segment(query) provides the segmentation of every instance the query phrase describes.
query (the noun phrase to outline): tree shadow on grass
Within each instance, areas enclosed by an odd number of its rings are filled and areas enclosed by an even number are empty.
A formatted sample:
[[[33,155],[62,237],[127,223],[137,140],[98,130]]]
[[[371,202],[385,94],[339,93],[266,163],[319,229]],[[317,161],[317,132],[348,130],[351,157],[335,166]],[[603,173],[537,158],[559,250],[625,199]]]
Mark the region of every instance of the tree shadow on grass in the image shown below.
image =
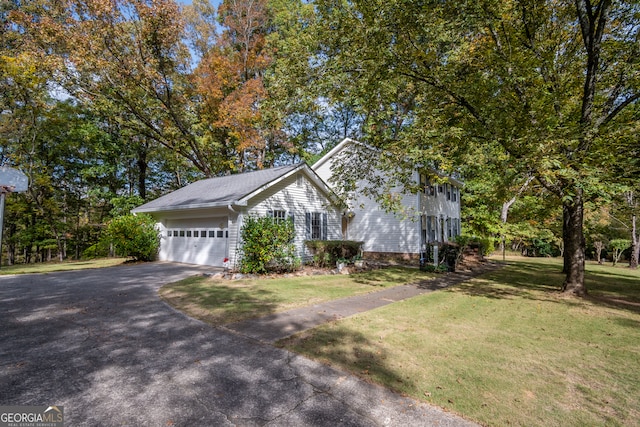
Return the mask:
[[[219,282],[203,279],[202,280],[190,281],[185,284],[164,286],[159,293],[163,300],[175,308],[193,317],[215,326],[240,321],[248,318],[265,316],[275,313],[281,299],[276,293],[263,289],[257,289],[237,283],[224,284]]]
[[[617,274],[598,273],[590,271],[586,275],[586,282],[589,293],[587,299],[595,303],[604,304],[608,306],[629,311],[636,313],[640,313],[640,277],[636,278]]]
[[[470,296],[494,299],[525,299],[535,301],[563,302],[572,305],[581,305],[577,299],[575,302],[559,298],[564,277],[555,265],[546,265],[534,263],[519,262],[517,263],[507,263],[504,268],[487,273],[463,282],[452,288],[452,292],[463,293]]]
[[[370,339],[360,332],[342,326],[315,329],[311,332],[303,332],[276,342],[277,347],[284,348],[330,365],[334,368],[345,370],[366,381],[376,383],[387,387],[396,392],[409,394],[416,389],[415,383],[408,377],[401,372],[396,371],[389,366],[389,354],[381,343]]]
[[[424,274],[424,279],[418,278],[412,278],[414,269],[391,267],[383,268],[375,269],[363,272],[354,273],[350,275],[351,279],[356,283],[374,287],[387,287],[389,283],[396,283],[404,281],[413,282],[419,280],[427,281],[433,278],[433,275]]]
[[[566,305],[581,305],[583,301],[588,301],[640,313],[640,280],[630,275],[589,270],[585,271],[585,283],[589,294],[584,300],[578,299],[562,298],[562,286],[565,276],[555,264],[547,264],[520,262],[508,264],[504,269],[491,272],[461,283],[455,287],[455,292],[462,292],[468,295],[497,299],[521,298],[540,301],[560,302]]]

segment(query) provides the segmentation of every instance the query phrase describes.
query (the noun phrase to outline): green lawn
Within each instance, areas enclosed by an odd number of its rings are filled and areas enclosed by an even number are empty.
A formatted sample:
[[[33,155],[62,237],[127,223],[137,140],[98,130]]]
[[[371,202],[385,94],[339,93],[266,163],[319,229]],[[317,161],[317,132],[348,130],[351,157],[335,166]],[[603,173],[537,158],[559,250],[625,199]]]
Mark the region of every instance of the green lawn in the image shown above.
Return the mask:
[[[76,261],[50,262],[30,264],[19,264],[11,266],[6,266],[4,265],[0,267],[0,275],[25,274],[42,273],[46,273],[71,270],[77,270],[97,268],[109,267],[121,264],[128,260],[125,258],[106,258],[102,259]]]
[[[435,274],[422,272],[416,269],[396,267],[348,275],[326,275],[251,279],[234,281],[196,276],[162,287],[159,293],[164,300],[178,309],[194,317],[213,325],[219,325],[261,316],[294,308],[355,295],[376,291],[387,287],[422,280],[429,280]]]
[[[511,258],[507,267],[449,289],[420,296],[326,325],[280,343],[284,347],[340,368],[418,399],[427,401],[485,425],[552,426],[640,426],[640,271],[588,264],[587,281],[591,297],[584,300],[563,297],[558,291],[563,279],[560,260],[550,259]]]

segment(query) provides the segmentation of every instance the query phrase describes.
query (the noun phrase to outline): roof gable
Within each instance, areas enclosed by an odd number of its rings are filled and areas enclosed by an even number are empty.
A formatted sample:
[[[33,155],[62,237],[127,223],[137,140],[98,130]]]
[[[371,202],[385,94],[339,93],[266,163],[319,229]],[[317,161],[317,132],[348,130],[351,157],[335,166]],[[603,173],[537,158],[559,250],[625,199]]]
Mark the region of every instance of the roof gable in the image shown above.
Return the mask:
[[[322,166],[325,162],[334,157],[338,153],[344,149],[347,145],[352,144],[358,144],[363,145],[357,141],[350,138],[345,138],[333,148],[323,156],[314,163],[311,167],[314,170],[316,170]]]
[[[349,146],[352,145],[359,150],[369,150],[379,152],[379,150],[359,141],[349,138],[345,138],[333,148],[312,165],[311,167],[315,172],[319,169],[327,162],[335,158],[336,160],[340,154],[340,156],[346,156],[353,155],[353,153],[345,149]],[[442,178],[446,178],[449,183],[457,187],[462,188],[464,185],[462,181],[451,176],[448,176],[430,167],[427,168],[432,171],[432,172]],[[419,165],[415,169],[420,170]]]

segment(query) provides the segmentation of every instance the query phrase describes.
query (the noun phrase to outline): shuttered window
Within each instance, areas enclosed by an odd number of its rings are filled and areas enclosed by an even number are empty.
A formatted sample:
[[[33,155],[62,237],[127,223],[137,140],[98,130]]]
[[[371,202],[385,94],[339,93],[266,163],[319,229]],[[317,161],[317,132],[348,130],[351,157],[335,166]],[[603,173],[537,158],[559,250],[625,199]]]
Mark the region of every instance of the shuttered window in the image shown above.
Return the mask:
[[[327,240],[328,236],[328,216],[326,213],[316,212],[306,212],[305,215],[305,222],[306,240]]]

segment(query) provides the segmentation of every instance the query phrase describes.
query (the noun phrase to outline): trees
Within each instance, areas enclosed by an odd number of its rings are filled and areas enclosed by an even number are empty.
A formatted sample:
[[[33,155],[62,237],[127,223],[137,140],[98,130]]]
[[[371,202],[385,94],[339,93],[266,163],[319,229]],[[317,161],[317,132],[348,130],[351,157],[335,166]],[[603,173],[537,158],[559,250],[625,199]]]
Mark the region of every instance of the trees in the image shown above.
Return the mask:
[[[52,75],[74,98],[92,109],[112,117],[138,148],[140,165],[144,166],[144,154],[157,148],[179,156],[204,176],[213,176],[272,164],[287,148],[278,120],[266,120],[262,106],[268,97],[262,79],[272,57],[265,38],[270,30],[270,19],[265,0],[231,0],[221,2],[217,13],[207,0],[198,1],[183,10],[174,0],[68,0],[57,2],[42,0],[42,8],[21,8],[12,15],[15,23],[20,26],[25,37],[44,54],[57,59]]]
[[[523,176],[530,175],[562,204],[565,271],[564,292],[577,295],[585,295],[583,218],[585,201],[608,190],[607,180],[612,178],[613,165],[629,161],[616,153],[615,144],[629,135],[632,108],[639,100],[639,6],[634,2],[589,1],[561,2],[520,0],[511,2],[489,0],[480,2],[319,0],[317,4],[318,14],[315,65],[327,72],[336,72],[349,76],[354,87],[345,95],[367,110],[365,142],[396,153],[385,157],[394,160],[380,165],[389,170],[398,167],[398,157],[448,170],[480,147],[493,146],[504,152]]]

